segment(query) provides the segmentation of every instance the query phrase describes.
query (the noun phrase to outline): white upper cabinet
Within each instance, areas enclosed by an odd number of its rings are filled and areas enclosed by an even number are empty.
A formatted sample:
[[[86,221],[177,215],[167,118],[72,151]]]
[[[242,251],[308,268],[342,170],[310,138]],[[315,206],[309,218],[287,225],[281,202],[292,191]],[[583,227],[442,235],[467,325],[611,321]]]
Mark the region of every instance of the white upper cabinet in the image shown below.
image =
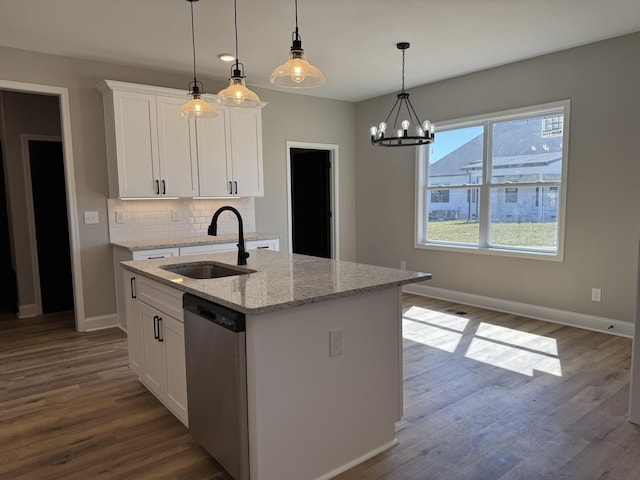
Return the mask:
[[[185,97],[166,97],[156,96],[156,102],[158,137],[158,157],[160,169],[160,195],[184,197],[191,197],[199,195],[198,184],[198,161],[196,149],[195,125],[193,120],[186,119],[178,115],[178,110],[185,101]]]
[[[219,197],[242,196],[263,196],[261,109],[239,109],[216,106],[219,117],[194,121],[177,116],[178,109],[188,98],[185,91],[105,80],[97,87],[103,95],[108,163],[110,198],[138,198],[214,196]],[[215,99],[209,95],[207,100],[211,102]]]
[[[198,143],[198,155],[200,179],[199,183],[201,196],[229,197],[234,196],[264,196],[263,175],[261,110],[257,108],[232,108],[217,106],[218,118],[197,121]]]

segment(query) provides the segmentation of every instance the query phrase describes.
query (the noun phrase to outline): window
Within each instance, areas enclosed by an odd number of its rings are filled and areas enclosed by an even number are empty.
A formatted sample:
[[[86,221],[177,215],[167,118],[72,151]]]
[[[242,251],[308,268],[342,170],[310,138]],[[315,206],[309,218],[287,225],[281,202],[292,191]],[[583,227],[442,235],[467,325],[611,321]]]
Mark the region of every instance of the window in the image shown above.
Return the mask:
[[[431,202],[434,203],[449,203],[449,190],[432,190],[431,193]]]
[[[564,198],[566,189],[569,101],[564,101],[448,122],[439,123],[434,144],[418,148],[417,240],[416,247],[454,249],[506,255],[533,256],[561,260],[563,255],[564,221]]]

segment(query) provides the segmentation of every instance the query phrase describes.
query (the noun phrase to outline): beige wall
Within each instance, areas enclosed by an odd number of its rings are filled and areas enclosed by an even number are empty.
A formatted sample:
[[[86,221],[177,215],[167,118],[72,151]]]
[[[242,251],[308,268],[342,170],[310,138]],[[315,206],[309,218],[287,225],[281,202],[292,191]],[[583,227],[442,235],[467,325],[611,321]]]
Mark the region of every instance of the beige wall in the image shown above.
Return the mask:
[[[54,137],[61,137],[59,103],[58,97],[43,95],[24,94],[16,92],[0,91],[2,100],[0,113],[4,119],[3,147],[8,203],[8,213],[13,262],[13,266],[16,272],[21,272],[17,279],[19,305],[33,305],[36,300],[33,282],[34,267],[31,256],[32,244],[29,232],[25,172],[23,164],[23,154],[22,135],[42,135]]]
[[[410,90],[412,103],[420,115],[435,122],[564,99],[571,99],[571,113],[565,253],[564,263],[418,249],[414,249],[414,149],[375,148],[369,144],[368,129],[386,116],[394,98],[390,95],[359,103],[357,107],[356,134],[356,165],[357,261],[397,267],[402,259],[407,261],[407,268],[434,273],[430,286],[631,322],[634,318],[640,227],[640,140],[640,33],[639,33],[447,80]],[[602,302],[591,302],[591,287],[602,288]]]
[[[105,78],[123,81],[185,89],[189,79],[187,74],[175,74],[79,60],[0,47],[0,79],[67,88],[69,93],[73,153],[78,210],[80,219],[84,210],[97,210],[101,221],[98,225],[79,225],[80,248],[86,318],[113,314],[116,310],[112,258],[108,235],[107,212],[107,175],[102,97],[95,87]],[[257,230],[278,235],[283,239],[287,239],[286,186],[285,141],[290,140],[339,143],[342,174],[341,207],[344,237],[341,241],[344,257],[355,258],[354,142],[355,106],[349,103],[261,90],[256,91],[267,103],[263,116],[265,198],[256,200]],[[214,92],[223,87],[227,82],[204,79],[207,91]]]

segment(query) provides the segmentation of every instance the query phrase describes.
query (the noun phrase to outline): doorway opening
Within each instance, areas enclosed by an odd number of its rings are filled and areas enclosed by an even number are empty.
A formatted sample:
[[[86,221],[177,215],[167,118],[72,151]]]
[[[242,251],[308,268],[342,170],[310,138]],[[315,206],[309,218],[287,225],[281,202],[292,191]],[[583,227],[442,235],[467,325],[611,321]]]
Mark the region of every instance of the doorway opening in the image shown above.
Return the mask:
[[[0,283],[2,287],[0,290],[0,314],[5,313],[17,313],[17,286],[15,274],[12,264],[12,260],[10,240],[8,212],[6,198],[4,165],[2,159],[2,149],[0,144]]]
[[[335,196],[337,181],[337,145],[287,142],[288,165],[289,219],[289,246],[290,252],[327,258],[338,258],[336,237],[337,216]]]
[[[35,140],[27,138],[28,170],[29,184],[31,188],[30,196],[32,200],[30,216],[32,230],[35,237],[34,273],[38,308],[39,312],[45,314],[72,310],[74,305],[69,236],[69,225],[67,211],[63,149],[61,140]]]
[[[76,331],[87,331],[83,296],[82,275],[80,261],[80,240],[73,157],[69,92],[67,88],[61,87],[12,81],[0,79],[0,91],[52,96],[57,97],[62,141],[64,172],[64,184],[66,192],[66,200],[65,211],[68,216],[67,234],[69,243],[70,259],[70,266],[72,274],[73,298],[73,308]],[[37,306],[31,303],[21,303],[20,289],[18,286],[18,318],[37,315]],[[33,275],[16,265],[15,272],[19,287],[21,275]],[[23,165],[26,169],[25,151],[23,146]],[[11,216],[9,212],[10,231],[12,231]],[[31,234],[31,243],[35,245],[35,238]],[[5,126],[12,118],[5,118]],[[38,296],[38,288],[34,288],[34,294]],[[22,201],[32,201],[29,196]],[[24,187],[31,188],[27,183]],[[50,251],[49,255],[55,253]]]

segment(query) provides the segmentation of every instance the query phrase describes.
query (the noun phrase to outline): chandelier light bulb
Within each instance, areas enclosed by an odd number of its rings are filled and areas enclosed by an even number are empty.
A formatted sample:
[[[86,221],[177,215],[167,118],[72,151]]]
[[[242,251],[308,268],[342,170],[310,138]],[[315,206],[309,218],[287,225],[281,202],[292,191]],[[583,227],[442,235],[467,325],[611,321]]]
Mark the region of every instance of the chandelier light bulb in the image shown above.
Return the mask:
[[[370,133],[372,137],[376,137],[378,132],[378,128],[376,126],[372,126],[370,129]]]
[[[404,136],[404,133],[402,129],[397,129],[396,133],[396,137],[400,138]]]
[[[379,132],[383,135],[385,134],[386,129],[387,125],[385,122],[381,122],[378,127]]]
[[[417,125],[416,128],[416,134],[419,138],[420,137],[424,135],[424,131],[422,127],[419,125]]]
[[[408,120],[403,120],[401,123],[402,129],[406,131],[409,129],[410,123]]]
[[[424,132],[429,132],[430,126],[430,124],[429,120],[425,120],[422,127]]]

